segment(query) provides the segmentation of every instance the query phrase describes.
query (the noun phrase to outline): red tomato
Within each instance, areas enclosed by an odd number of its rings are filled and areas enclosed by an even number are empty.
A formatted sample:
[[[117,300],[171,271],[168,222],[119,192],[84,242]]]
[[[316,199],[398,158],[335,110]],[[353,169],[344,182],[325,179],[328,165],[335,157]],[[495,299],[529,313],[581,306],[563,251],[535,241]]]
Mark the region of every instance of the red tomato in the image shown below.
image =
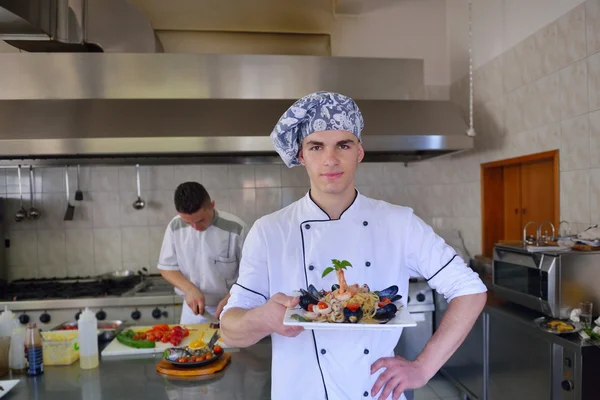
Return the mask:
[[[314,311],[313,306],[313,304],[309,304],[307,307],[307,308],[309,312],[313,312]]]
[[[188,329],[184,327],[183,330],[183,336],[186,337],[189,335],[189,331]]]
[[[214,353],[217,354],[221,353],[223,350],[220,345],[215,345],[213,348]]]
[[[328,306],[328,304],[324,302],[318,302],[317,307],[320,309],[326,309]]]
[[[358,303],[351,303],[346,305],[347,308],[351,310],[349,311],[356,312],[357,310],[360,306]]]

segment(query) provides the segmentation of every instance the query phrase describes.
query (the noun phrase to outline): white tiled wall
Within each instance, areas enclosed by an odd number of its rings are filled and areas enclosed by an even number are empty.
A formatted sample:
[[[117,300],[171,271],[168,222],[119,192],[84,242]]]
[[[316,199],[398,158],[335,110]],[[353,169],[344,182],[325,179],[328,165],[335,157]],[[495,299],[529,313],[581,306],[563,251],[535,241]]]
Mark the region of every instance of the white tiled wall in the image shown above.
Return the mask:
[[[488,162],[556,149],[560,149],[560,218],[569,221],[574,232],[600,222],[600,0],[588,0],[476,70],[474,74],[476,150],[467,154],[416,165],[409,186],[404,189],[424,199],[416,206],[436,228],[446,227],[462,229],[471,254],[481,252],[481,226],[480,163]],[[468,80],[467,76],[451,85],[451,99],[462,107],[466,117],[468,108]]]
[[[7,197],[8,201],[6,212],[8,225],[6,235],[10,240],[10,247],[7,251],[10,278],[81,276],[93,275],[124,268],[137,269],[145,267],[156,273],[156,265],[164,232],[169,221],[174,216],[173,193],[179,183],[189,180],[195,180],[205,185],[218,209],[233,212],[251,225],[258,217],[277,210],[304,196],[310,184],[303,166],[290,169],[281,165],[179,165],[175,166],[141,166],[141,194],[147,205],[143,210],[135,210],[132,206],[136,196],[135,166],[82,166],[80,184],[85,201],[75,203],[76,167],[69,168],[71,204],[75,205],[74,221],[63,221],[66,204],[64,168],[46,167],[35,170],[36,205],[43,215],[38,221],[14,222],[13,217],[19,206],[17,171],[0,169],[0,197]],[[358,188],[365,194],[400,204],[409,204],[408,195],[400,185],[407,170],[402,164],[387,164],[364,164],[360,166],[357,181]],[[26,209],[30,207],[28,170],[24,169],[22,179]]]

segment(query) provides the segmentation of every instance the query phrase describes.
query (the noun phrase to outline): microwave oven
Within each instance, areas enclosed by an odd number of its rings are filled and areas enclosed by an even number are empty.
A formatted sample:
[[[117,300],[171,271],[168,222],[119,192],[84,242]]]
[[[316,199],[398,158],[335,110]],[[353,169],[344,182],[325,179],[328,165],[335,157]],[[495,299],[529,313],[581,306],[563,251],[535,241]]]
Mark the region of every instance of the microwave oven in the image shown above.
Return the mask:
[[[593,301],[593,316],[598,315],[600,304],[600,252],[565,251],[561,252],[529,252],[525,246],[495,245],[492,263],[492,285],[494,294],[501,298],[537,311],[554,318],[564,319],[569,318],[571,312],[574,308],[578,308],[581,301]]]

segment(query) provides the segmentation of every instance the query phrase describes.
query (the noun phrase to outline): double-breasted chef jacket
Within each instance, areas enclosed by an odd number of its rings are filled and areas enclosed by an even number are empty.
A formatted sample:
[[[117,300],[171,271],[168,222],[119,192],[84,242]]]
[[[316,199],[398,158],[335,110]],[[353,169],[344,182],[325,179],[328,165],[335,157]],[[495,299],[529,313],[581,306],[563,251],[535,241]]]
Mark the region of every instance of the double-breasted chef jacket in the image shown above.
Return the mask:
[[[371,290],[380,290],[397,284],[405,307],[410,276],[427,278],[429,284],[449,301],[458,296],[485,292],[486,288],[480,279],[430,227],[414,214],[412,209],[369,198],[356,191],[356,198],[337,220],[333,220],[311,199],[309,191],[303,198],[276,212],[258,219],[249,232],[243,249],[238,280],[231,290],[231,296],[222,316],[232,307],[249,309],[262,305],[275,293],[280,292],[289,295],[312,284],[318,289],[329,290],[337,281],[335,272],[322,277],[323,270],[332,265],[332,259],[347,260],[353,265],[345,270],[345,278],[348,284],[367,284]],[[371,365],[381,357],[393,357],[402,329],[386,330],[305,330],[294,338],[272,333],[272,399],[316,400],[320,399],[341,400],[371,398],[371,389],[384,368],[371,375]]]

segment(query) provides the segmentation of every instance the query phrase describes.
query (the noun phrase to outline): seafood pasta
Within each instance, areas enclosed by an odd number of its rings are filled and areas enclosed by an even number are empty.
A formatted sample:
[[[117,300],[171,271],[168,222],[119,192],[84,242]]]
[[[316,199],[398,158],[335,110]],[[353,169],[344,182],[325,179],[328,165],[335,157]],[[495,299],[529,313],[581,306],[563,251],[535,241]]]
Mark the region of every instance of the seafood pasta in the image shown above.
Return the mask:
[[[323,277],[335,270],[339,283],[332,286],[331,291],[318,291],[313,285],[309,285],[308,290],[300,289],[300,307],[305,310],[304,315],[294,314],[290,317],[304,322],[356,323],[386,323],[394,317],[397,311],[397,307],[394,303],[403,297],[397,294],[399,288],[394,285],[380,291],[372,291],[365,283],[361,286],[355,284],[348,286],[344,276],[344,270],[352,265],[346,260],[332,259],[333,266],[325,269],[322,275]]]

